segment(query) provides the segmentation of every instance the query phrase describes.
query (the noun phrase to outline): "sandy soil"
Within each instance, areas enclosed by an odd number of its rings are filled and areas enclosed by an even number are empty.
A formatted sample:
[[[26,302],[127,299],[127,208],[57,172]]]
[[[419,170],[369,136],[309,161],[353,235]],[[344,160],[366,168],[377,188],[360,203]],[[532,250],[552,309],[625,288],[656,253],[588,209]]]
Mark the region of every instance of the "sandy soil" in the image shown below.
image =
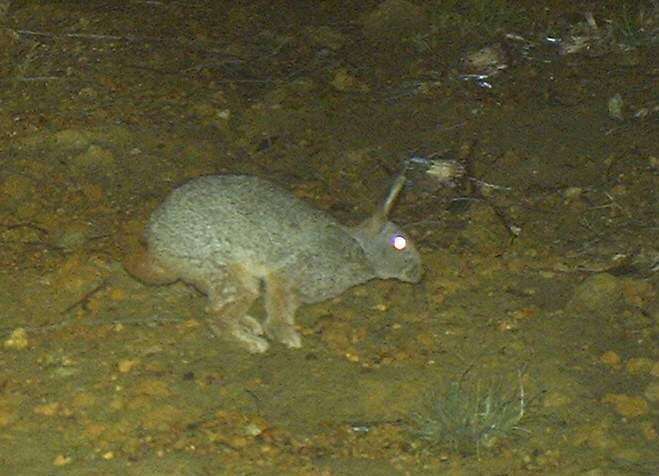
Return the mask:
[[[624,12],[616,2],[464,2],[180,2],[174,1],[0,2],[0,473],[10,475],[153,475],[280,474],[323,475],[656,474],[658,459],[659,357],[657,351],[659,136],[656,2],[631,2]],[[381,280],[352,289],[336,300],[302,308],[297,315],[304,348],[293,351],[275,343],[266,355],[250,355],[232,341],[213,336],[207,325],[204,297],[184,284],[148,288],[126,274],[120,262],[137,244],[148,216],[172,188],[193,176],[238,171],[267,177],[348,224],[367,216],[406,163],[411,177],[392,218],[413,236],[424,261],[425,277],[419,286]],[[419,416],[433,422],[454,383],[463,384],[465,406],[496,388],[500,402],[521,407],[519,422],[490,438],[456,441],[455,428],[441,426],[428,438],[420,437]],[[454,160],[466,173],[447,184],[424,172],[430,161]],[[485,71],[498,73],[479,81],[467,75]],[[582,14],[593,7],[597,29]],[[264,316],[261,302],[253,314]]]

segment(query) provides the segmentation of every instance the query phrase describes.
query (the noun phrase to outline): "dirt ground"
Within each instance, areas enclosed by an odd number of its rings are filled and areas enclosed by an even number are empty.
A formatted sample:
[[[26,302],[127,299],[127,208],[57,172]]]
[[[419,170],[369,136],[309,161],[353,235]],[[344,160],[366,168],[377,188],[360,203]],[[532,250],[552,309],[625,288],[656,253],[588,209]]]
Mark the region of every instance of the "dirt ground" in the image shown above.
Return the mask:
[[[659,189],[659,14],[657,2],[573,1],[345,1],[341,2],[15,1],[2,0],[0,12],[0,475],[517,475],[530,474],[649,475],[658,473],[659,355],[658,351]],[[369,215],[401,169],[410,178],[391,218],[414,238],[426,271],[420,285],[375,280],[324,303],[301,307],[297,319],[304,346],[294,351],[274,342],[267,354],[254,355],[208,329],[204,296],[183,283],[150,288],[129,277],[120,263],[139,241],[148,216],[176,185],[203,174],[248,173],[266,177],[349,225]],[[447,166],[448,178],[432,174],[432,166]],[[456,383],[462,393],[448,405]],[[481,429],[486,412],[495,418]],[[252,312],[264,316],[262,302]]]

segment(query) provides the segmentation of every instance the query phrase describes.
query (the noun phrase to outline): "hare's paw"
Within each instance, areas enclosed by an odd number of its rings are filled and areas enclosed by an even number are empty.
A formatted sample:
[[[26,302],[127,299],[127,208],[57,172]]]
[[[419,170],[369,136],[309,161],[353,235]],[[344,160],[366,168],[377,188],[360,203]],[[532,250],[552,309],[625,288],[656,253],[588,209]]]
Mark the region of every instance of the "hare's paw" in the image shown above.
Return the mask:
[[[264,335],[264,330],[262,325],[259,321],[249,315],[245,315],[240,318],[240,325],[244,328],[246,332],[250,333],[256,336],[260,336]]]
[[[247,332],[241,327],[237,327],[231,332],[234,337],[238,339],[243,346],[251,353],[263,353],[267,351],[269,347],[268,341],[260,337],[256,336],[251,333]]]
[[[231,334],[240,341],[243,346],[251,353],[262,353],[268,350],[269,346],[268,341],[261,337],[264,333],[261,323],[249,315],[244,315],[235,322],[231,324]]]
[[[210,325],[214,335],[221,336],[231,335],[240,342],[242,346],[252,353],[262,353],[267,351],[269,347],[268,341],[260,336],[264,334],[263,328],[260,322],[250,316],[245,315],[235,321],[218,320]]]
[[[299,348],[302,346],[301,337],[293,325],[281,323],[277,323],[276,325],[269,325],[266,330],[267,335],[272,339],[280,342],[290,348]]]
[[[302,346],[301,337],[298,332],[293,329],[287,331],[286,336],[279,336],[278,340],[290,348],[301,348]]]

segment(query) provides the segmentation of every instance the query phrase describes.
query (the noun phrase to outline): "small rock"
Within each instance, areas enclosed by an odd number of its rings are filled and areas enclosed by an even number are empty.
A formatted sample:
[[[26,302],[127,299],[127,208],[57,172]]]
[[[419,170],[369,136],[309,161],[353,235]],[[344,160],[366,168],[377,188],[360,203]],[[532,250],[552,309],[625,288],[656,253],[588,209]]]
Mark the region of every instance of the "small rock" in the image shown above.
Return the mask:
[[[28,348],[29,342],[27,336],[27,331],[23,328],[19,327],[12,331],[8,339],[4,341],[3,345],[5,349],[22,350]]]
[[[652,442],[656,441],[659,437],[657,433],[657,429],[653,423],[654,422],[646,421],[640,424],[642,434],[644,438],[648,441],[652,441]]]
[[[659,158],[654,156],[649,156],[648,159],[649,166],[654,170],[659,170]]]
[[[621,94],[617,94],[609,99],[608,104],[608,109],[609,117],[616,120],[620,121],[624,121],[624,112],[623,114],[624,103]]]
[[[128,373],[132,371],[139,363],[139,360],[135,359],[123,359],[118,363],[117,367],[120,373]]]
[[[120,302],[124,301],[127,297],[127,293],[125,289],[121,288],[113,288],[109,291],[108,295],[110,299],[116,302]]]
[[[109,150],[97,145],[92,144],[82,153],[74,157],[72,161],[73,165],[87,172],[92,172],[95,174],[113,175],[118,169],[118,165],[113,153]]]
[[[657,297],[657,293],[653,284],[646,280],[641,279],[627,278],[622,281],[622,290],[625,301],[629,305],[641,308],[645,308],[655,301]]]
[[[621,290],[618,279],[611,275],[606,273],[597,273],[589,277],[578,285],[570,302],[571,305],[577,309],[591,311],[609,310],[621,298]]]
[[[644,396],[651,402],[655,403],[659,402],[659,382],[655,381],[655,382],[650,383],[644,392]]]
[[[646,400],[639,396],[631,396],[623,394],[607,394],[602,401],[605,403],[609,403],[613,405],[616,412],[625,417],[636,417],[646,415],[649,411],[649,406]]]
[[[0,400],[0,428],[8,426],[14,422],[19,418],[18,412],[17,412],[15,407],[6,400]]]
[[[600,356],[600,362],[613,367],[619,367],[621,362],[621,358],[616,352],[612,351],[608,351]]]
[[[641,374],[649,374],[653,368],[654,362],[647,358],[632,358],[627,362],[625,367],[627,372],[634,375]]]
[[[507,68],[508,59],[501,45],[497,43],[480,49],[475,51],[468,52],[462,59],[462,72],[469,74],[476,74],[492,76]]]
[[[79,97],[86,99],[96,99],[98,95],[97,91],[94,88],[90,87],[86,87],[81,89],[78,93]]]
[[[32,409],[35,414],[45,416],[53,416],[57,415],[60,411],[61,406],[59,402],[52,402],[50,403],[38,405]]]
[[[90,143],[89,135],[82,131],[74,129],[65,129],[55,134],[54,137],[55,143],[59,146],[65,149],[82,149],[88,147]]]
[[[58,466],[64,466],[69,464],[72,462],[72,458],[69,456],[59,455],[53,460],[53,465]]]
[[[568,201],[573,201],[579,199],[583,194],[583,188],[574,186],[573,186],[566,188],[563,192],[563,197]]]
[[[659,361],[655,361],[657,362],[654,362],[650,371],[650,375],[651,375],[656,378],[659,378]]]
[[[341,68],[336,71],[332,80],[330,83],[337,91],[344,92],[352,91],[359,92],[368,92],[369,90],[368,86],[360,81],[349,73],[345,68]]]

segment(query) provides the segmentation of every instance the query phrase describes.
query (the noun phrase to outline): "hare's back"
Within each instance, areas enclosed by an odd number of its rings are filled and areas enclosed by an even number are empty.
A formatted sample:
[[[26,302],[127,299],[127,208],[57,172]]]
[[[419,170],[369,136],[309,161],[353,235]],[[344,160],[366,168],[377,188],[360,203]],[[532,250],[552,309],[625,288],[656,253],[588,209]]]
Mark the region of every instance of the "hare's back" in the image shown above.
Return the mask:
[[[197,178],[175,189],[152,216],[148,232],[148,240],[155,253],[162,256],[221,259],[227,261],[248,259],[256,264],[265,264],[280,255],[290,255],[292,250],[309,242],[305,233],[334,223],[328,216],[295,197],[287,191],[265,180],[254,176],[222,175]]]

